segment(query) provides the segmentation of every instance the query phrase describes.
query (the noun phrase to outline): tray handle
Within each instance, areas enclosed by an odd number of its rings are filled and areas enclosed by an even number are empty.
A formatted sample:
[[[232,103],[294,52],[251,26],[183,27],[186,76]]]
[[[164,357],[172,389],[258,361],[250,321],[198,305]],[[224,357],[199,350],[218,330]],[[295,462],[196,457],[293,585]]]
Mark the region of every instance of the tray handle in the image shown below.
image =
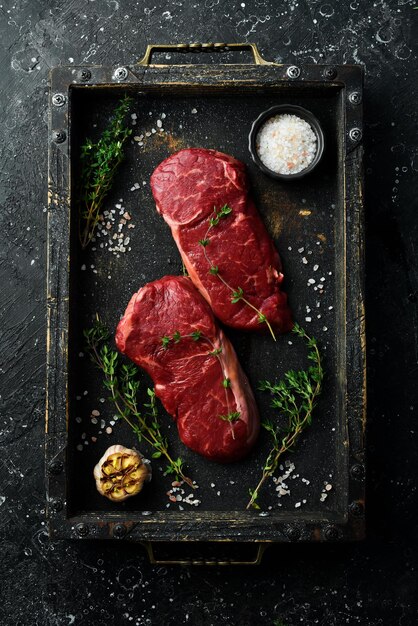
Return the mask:
[[[242,544],[245,549],[250,548],[249,555],[242,559],[232,558],[218,558],[201,556],[197,557],[167,558],[169,557],[159,558],[156,556],[154,543],[150,541],[145,541],[140,544],[145,548],[151,565],[174,565],[197,566],[232,566],[255,565],[260,565],[265,551],[270,544],[264,543]],[[256,550],[252,550],[255,546]]]
[[[215,52],[242,51],[247,50],[252,52],[255,65],[275,65],[275,63],[267,61],[261,56],[256,44],[252,43],[191,43],[189,44],[152,44],[147,46],[146,51],[143,58],[136,64],[142,66],[149,66],[151,63],[152,53],[159,51],[173,51],[185,53]]]

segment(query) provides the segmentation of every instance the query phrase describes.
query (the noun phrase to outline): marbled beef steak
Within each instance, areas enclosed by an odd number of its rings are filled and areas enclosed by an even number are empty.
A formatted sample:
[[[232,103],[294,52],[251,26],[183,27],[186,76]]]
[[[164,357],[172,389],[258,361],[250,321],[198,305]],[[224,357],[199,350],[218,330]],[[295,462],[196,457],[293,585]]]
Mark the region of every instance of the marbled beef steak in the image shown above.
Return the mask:
[[[192,281],[211,306],[216,317],[227,325],[244,330],[265,330],[267,325],[259,322],[259,314],[241,300],[235,303],[231,302],[232,292],[220,279],[220,275],[234,290],[242,289],[245,296],[268,320],[274,329],[284,333],[292,328],[291,313],[287,303],[287,295],[280,289],[283,278],[280,258],[248,192],[248,185],[244,164],[229,155],[212,150],[193,148],[180,151],[163,161],[154,171],[151,178],[151,186],[158,211],[169,225],[185,265]],[[225,204],[233,210],[208,232],[209,221],[214,215],[214,207],[218,212]],[[211,265],[218,267],[219,275],[214,275],[209,272]],[[209,241],[205,248],[199,241]]]
[[[216,323],[211,308],[196,289],[188,277],[167,276],[147,284],[134,294],[117,328],[116,343],[119,350],[148,372],[155,384],[155,391],[166,409],[175,419],[180,437],[184,444],[200,454],[212,460],[226,462],[237,460],[247,454],[255,442],[259,431],[259,417],[253,394],[246,376],[242,370],[232,346]]]

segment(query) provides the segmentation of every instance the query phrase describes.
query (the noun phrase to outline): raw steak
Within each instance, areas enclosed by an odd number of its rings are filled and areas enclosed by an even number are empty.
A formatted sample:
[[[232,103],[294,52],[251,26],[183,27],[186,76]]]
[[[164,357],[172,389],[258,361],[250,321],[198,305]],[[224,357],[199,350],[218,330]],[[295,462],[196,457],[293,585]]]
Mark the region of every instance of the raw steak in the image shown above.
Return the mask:
[[[175,419],[182,442],[191,449],[212,460],[223,462],[235,461],[247,454],[255,442],[259,431],[259,417],[252,391],[231,344],[217,325],[210,307],[187,277],[166,276],[142,287],[132,298],[117,328],[116,343],[119,350],[148,372],[155,384],[155,391],[166,409]],[[163,337],[171,337],[168,345],[164,347]],[[226,415],[235,414],[232,421],[226,421]],[[192,338],[191,333],[201,333],[200,338]],[[183,337],[179,340],[175,333],[179,333]],[[218,355],[209,353],[219,351]]]
[[[212,150],[194,148],[183,150],[164,160],[154,171],[151,178],[151,186],[158,211],[169,225],[187,270],[193,282],[211,306],[216,317],[224,323],[235,328],[250,330],[266,330],[266,323],[260,323],[258,313],[241,300],[236,303],[231,303],[232,291],[241,288],[246,299],[266,317],[274,329],[283,332],[290,330],[293,324],[286,294],[280,288],[283,278],[280,258],[248,192],[248,184],[243,163],[228,155]],[[219,220],[218,224],[208,231],[209,221],[225,204],[231,207],[233,212]],[[218,267],[219,275],[214,275],[209,272],[211,265]],[[199,241],[209,241],[205,248]],[[228,283],[229,287],[224,284],[220,277]]]

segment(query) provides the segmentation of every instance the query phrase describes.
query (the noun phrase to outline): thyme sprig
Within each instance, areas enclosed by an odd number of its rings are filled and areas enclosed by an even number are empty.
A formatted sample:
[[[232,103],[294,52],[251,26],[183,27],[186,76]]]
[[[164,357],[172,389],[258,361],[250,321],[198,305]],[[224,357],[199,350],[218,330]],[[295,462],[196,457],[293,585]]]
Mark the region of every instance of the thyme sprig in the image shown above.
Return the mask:
[[[182,339],[189,338],[193,339],[193,341],[202,341],[208,343],[211,349],[207,353],[208,355],[216,357],[218,361],[222,374],[222,387],[224,388],[227,411],[227,415],[218,415],[218,417],[224,421],[227,421],[231,423],[240,420],[241,412],[234,412],[230,411],[230,407],[228,390],[231,386],[231,379],[227,376],[221,356],[223,350],[222,345],[217,348],[211,339],[198,330],[195,330],[183,336],[177,329],[172,335],[166,335],[161,338],[161,342],[164,349],[168,349],[171,345],[179,343]],[[235,439],[235,434],[231,425],[232,438]]]
[[[209,225],[207,230],[203,239],[199,240],[199,243],[203,248],[204,255],[209,265],[209,273],[217,277],[231,292],[231,302],[235,304],[241,301],[243,302],[257,313],[258,322],[266,324],[275,342],[276,341],[276,337],[270,323],[265,315],[247,299],[242,288],[239,286],[235,288],[230,285],[221,274],[218,266],[213,263],[208,254],[207,249],[210,243],[210,239],[209,234],[212,229],[219,225],[220,221],[229,216],[232,212],[232,208],[226,204],[218,210],[215,205],[214,209],[214,213],[210,219],[209,217]]]
[[[272,407],[276,409],[287,419],[286,427],[279,428],[269,420],[264,420],[261,425],[272,436],[273,444],[264,464],[261,478],[254,490],[249,489],[250,499],[246,508],[260,508],[257,502],[260,490],[269,477],[275,473],[280,459],[285,453],[293,449],[300,436],[307,426],[311,425],[312,419],[312,414],[322,387],[323,373],[321,358],[316,339],[309,336],[301,326],[295,324],[293,331],[297,336],[305,340],[309,349],[308,358],[313,364],[306,370],[288,370],[281,381],[275,384],[265,381],[260,381],[259,390],[270,392],[273,396]]]
[[[118,105],[109,124],[95,144],[91,139],[87,139],[81,148],[81,175],[79,236],[81,245],[84,250],[94,236],[99,219],[104,200],[111,188],[117,170],[124,157],[123,145],[132,132],[125,124],[125,119],[133,100],[130,96],[125,96]]]
[[[177,480],[182,480],[193,488],[197,487],[192,480],[184,474],[182,458],[173,459],[170,454],[168,442],[161,432],[156,401],[155,390],[147,388],[148,401],[140,408],[138,402],[138,395],[140,384],[138,377],[138,368],[133,364],[122,364],[118,353],[109,346],[108,342],[110,334],[107,328],[97,318],[92,328],[84,330],[84,336],[86,343],[86,350],[94,364],[101,370],[104,376],[103,384],[108,390],[119,417],[126,421],[132,429],[139,442],[145,441],[154,450],[151,457],[157,459],[164,456],[168,462],[164,474],[173,474]]]

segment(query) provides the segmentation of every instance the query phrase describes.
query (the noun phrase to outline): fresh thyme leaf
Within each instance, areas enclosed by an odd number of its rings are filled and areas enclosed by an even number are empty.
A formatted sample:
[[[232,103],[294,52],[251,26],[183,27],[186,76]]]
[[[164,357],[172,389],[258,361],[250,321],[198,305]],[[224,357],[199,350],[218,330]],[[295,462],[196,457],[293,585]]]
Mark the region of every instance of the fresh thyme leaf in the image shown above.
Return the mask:
[[[243,291],[241,287],[239,287],[234,291],[233,291],[231,299],[231,302],[235,304],[241,300],[243,296]]]
[[[261,313],[258,316],[258,321],[259,323],[263,323],[266,322],[267,319],[265,315]]]
[[[161,338],[161,342],[164,348],[167,349],[169,345],[171,340],[169,336],[164,336]]]
[[[272,407],[278,410],[286,421],[285,426],[281,428],[275,425],[269,420],[262,420],[262,426],[271,436],[273,441],[271,449],[264,464],[261,478],[255,489],[250,491],[250,499],[246,507],[260,508],[257,502],[259,491],[268,478],[274,474],[283,454],[293,449],[300,436],[307,426],[311,425],[313,412],[318,397],[321,392],[324,373],[321,358],[315,338],[309,336],[303,328],[296,323],[292,332],[304,340],[309,348],[308,358],[312,364],[307,370],[290,370],[285,373],[283,379],[277,383],[273,384],[268,381],[259,381],[259,390],[269,392],[272,396]]]
[[[108,126],[103,132],[99,140],[95,144],[88,138],[81,148],[80,160],[81,164],[80,205],[80,226],[79,231],[81,247],[85,248],[93,238],[99,218],[103,203],[111,188],[118,168],[124,157],[123,147],[125,142],[132,132],[125,124],[125,118],[133,101],[131,97],[125,96],[118,105]]]
[[[209,273],[213,275],[217,275],[219,273],[219,269],[218,266],[211,266],[209,272]]]
[[[224,378],[222,382],[224,388],[226,388],[230,387],[231,383],[230,379],[228,378]]]
[[[203,246],[204,247],[206,247],[209,243],[209,239],[201,239],[203,240],[199,240],[199,244]]]
[[[195,331],[191,333],[191,337],[192,337],[194,341],[198,341],[201,337],[202,335],[201,331]]]
[[[241,415],[241,413],[236,411],[234,412],[229,412],[228,414],[224,415],[219,415],[219,418],[224,421],[233,422],[238,421]]]
[[[208,354],[212,356],[216,356],[222,353],[222,347],[218,348],[213,350],[214,351],[209,351]]]
[[[137,437],[139,442],[144,441],[154,450],[152,457],[157,459],[163,456],[167,459],[170,472],[175,475],[178,480],[182,480],[194,489],[195,487],[191,479],[186,476],[183,471],[183,463],[181,459],[174,460],[170,454],[167,440],[161,433],[154,389],[147,388],[147,395],[150,401],[143,404],[143,409],[138,406],[138,395],[140,384],[137,377],[138,371],[135,365],[131,364],[126,365],[119,362],[119,354],[111,348],[107,342],[109,338],[109,333],[105,326],[97,319],[93,327],[84,331],[84,337],[86,341],[86,350],[94,364],[100,369],[104,376],[103,384],[111,393],[110,399],[113,403],[119,416],[127,422]],[[170,341],[170,337],[163,337],[162,340],[168,340],[167,345]]]
[[[179,331],[176,331],[173,335],[173,340],[175,343],[179,343],[180,339],[181,339],[181,335]]]
[[[218,217],[223,218],[221,217],[225,217],[228,215],[232,212],[232,208],[225,204],[220,210],[218,213]]]

